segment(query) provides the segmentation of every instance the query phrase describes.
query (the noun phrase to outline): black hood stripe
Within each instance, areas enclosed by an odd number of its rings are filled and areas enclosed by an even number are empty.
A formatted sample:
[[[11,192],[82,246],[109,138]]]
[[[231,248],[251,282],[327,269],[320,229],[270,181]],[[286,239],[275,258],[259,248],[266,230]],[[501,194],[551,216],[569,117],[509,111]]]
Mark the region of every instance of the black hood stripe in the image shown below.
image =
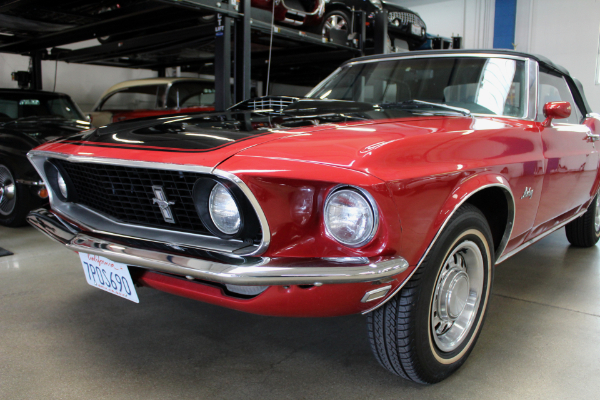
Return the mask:
[[[214,151],[240,143],[250,139],[269,135],[273,132],[266,132],[261,134],[257,134],[250,136],[238,139],[237,140],[213,147],[202,149],[191,149],[173,148],[154,146],[150,144],[134,144],[108,143],[91,141],[71,140],[65,140],[61,143],[71,144],[81,146],[103,147],[110,148],[151,151],[185,153],[204,153]]]

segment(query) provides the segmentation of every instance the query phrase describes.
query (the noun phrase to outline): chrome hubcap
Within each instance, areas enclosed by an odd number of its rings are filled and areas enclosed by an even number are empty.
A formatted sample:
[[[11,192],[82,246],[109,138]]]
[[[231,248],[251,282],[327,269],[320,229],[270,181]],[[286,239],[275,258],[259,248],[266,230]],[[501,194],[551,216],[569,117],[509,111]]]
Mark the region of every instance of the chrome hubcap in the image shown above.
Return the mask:
[[[16,188],[13,177],[8,169],[4,166],[0,164],[0,215],[9,215],[13,211],[16,204]]]
[[[595,220],[595,231],[596,233],[600,232],[600,192],[596,197],[596,201]]]
[[[348,21],[342,16],[334,14],[328,17],[323,27],[323,32],[322,30],[323,35],[327,35],[329,31],[333,29],[337,30],[341,30],[348,31]]]
[[[444,352],[453,351],[463,342],[474,322],[481,299],[484,285],[484,263],[482,254],[479,248],[474,242],[464,241],[451,252],[441,271],[436,284],[432,301],[431,328],[435,343],[440,350]]]

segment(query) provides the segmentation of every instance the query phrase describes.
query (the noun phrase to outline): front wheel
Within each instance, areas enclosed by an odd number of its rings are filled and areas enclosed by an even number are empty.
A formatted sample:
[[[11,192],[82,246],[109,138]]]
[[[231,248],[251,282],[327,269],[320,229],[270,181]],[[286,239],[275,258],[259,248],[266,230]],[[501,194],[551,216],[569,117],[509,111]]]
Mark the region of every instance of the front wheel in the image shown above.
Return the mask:
[[[468,204],[461,207],[452,218],[419,268],[398,294],[381,307],[368,315],[368,325],[371,347],[378,362],[389,371],[406,379],[421,383],[436,383],[448,377],[464,363],[472,350],[481,331],[492,286],[494,253],[491,231],[483,214],[474,206]]]
[[[600,195],[597,194],[585,213],[580,217],[567,224],[565,227],[565,231],[568,241],[573,245],[579,247],[590,247],[595,245],[600,238]]]

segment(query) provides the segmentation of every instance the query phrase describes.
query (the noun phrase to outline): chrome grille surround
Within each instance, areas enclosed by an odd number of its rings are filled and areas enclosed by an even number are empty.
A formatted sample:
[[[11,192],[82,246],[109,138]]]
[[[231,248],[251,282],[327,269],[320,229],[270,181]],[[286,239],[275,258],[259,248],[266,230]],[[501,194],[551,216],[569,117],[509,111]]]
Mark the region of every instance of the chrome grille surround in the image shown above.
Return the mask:
[[[158,226],[149,226],[140,224],[135,221],[121,221],[83,204],[63,202],[50,190],[49,195],[52,209],[66,218],[75,222],[88,231],[103,234],[117,235],[126,238],[140,238],[177,246],[178,245],[231,254],[237,256],[251,256],[263,254],[270,244],[270,231],[266,218],[255,197],[243,181],[233,174],[210,167],[152,162],[79,156],[52,152],[32,150],[28,153],[28,157],[46,183],[47,179],[44,169],[44,163],[49,159],[62,160],[72,163],[101,164],[111,166],[125,166],[129,168],[141,168],[161,171],[197,173],[228,180],[237,186],[244,194],[254,210],[259,221],[262,234],[259,243],[250,244],[239,239],[220,239],[208,233],[194,232],[188,229],[182,230]]]

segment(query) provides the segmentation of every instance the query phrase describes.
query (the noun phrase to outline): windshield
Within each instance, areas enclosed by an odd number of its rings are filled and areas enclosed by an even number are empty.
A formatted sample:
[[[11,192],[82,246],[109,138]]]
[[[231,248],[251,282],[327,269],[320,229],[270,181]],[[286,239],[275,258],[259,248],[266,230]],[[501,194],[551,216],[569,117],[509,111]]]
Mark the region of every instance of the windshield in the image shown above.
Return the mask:
[[[78,120],[85,120],[81,112],[71,99],[65,96],[39,94],[23,91],[23,93],[0,93],[0,122],[10,121],[20,119],[55,119]]]
[[[525,117],[527,109],[526,99],[525,62],[517,60],[498,58],[462,57],[437,57],[435,58],[410,58],[350,64],[338,70],[307,95],[308,98],[327,100],[346,100],[370,103],[385,107],[404,106],[414,100],[447,105],[466,109],[473,113],[521,117]]]

